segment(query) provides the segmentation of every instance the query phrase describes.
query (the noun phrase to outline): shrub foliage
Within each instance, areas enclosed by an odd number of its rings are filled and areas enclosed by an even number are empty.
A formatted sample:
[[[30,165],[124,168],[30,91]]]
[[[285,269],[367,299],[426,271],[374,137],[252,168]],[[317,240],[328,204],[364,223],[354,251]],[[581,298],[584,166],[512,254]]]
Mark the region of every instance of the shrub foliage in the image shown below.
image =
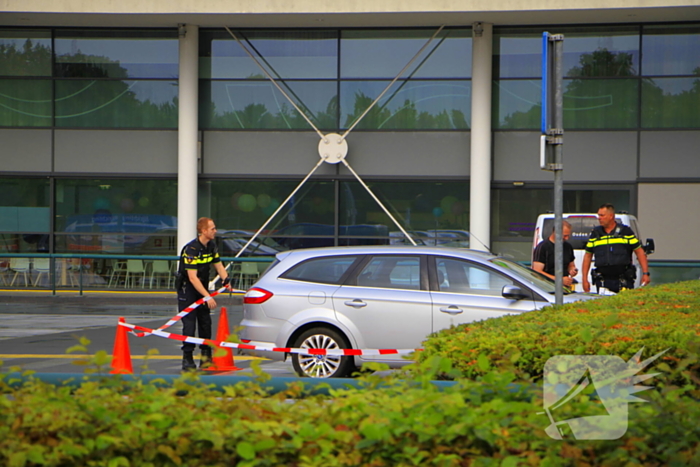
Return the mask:
[[[442,391],[429,383],[435,371],[449,371],[447,360],[433,359],[422,368],[434,367],[411,382],[387,379],[379,386],[373,376],[364,376],[364,389],[331,390],[330,396],[304,396],[303,386],[295,385],[283,393],[267,396],[257,383],[227,387],[223,395],[195,381],[178,380],[169,388],[150,383],[122,383],[116,375],[99,382],[84,382],[76,391],[33,380],[19,388],[0,383],[4,395],[0,398],[0,465],[11,467],[26,466],[360,466],[467,466],[670,465],[697,465],[700,458],[698,445],[700,405],[687,399],[685,388],[649,393],[650,402],[631,407],[628,432],[620,439],[607,441],[553,440],[543,432],[550,420],[542,413],[541,395],[536,391],[513,388],[514,373],[489,372],[478,382],[464,380]],[[567,409],[575,412],[586,408],[586,398],[571,403]]]
[[[643,359],[668,349],[653,368],[662,372],[656,379],[676,384],[697,383],[696,372],[691,369],[697,365],[700,337],[700,280],[628,290],[614,296],[559,306],[549,306],[536,311],[457,326],[434,334],[424,344],[424,351],[416,354],[417,361],[425,361],[437,355],[449,359],[457,371],[445,377],[463,376],[473,378],[486,373],[492,368],[511,367],[525,378],[541,377],[545,363],[550,357],[558,355],[616,355],[628,360],[643,347]]]
[[[409,374],[362,374],[360,388],[329,389],[329,395],[312,395],[301,381],[290,385],[285,392],[269,394],[263,373],[257,381],[223,387],[223,393],[214,391],[193,375],[185,375],[168,385],[161,381],[127,381],[118,376],[103,375],[106,356],[99,352],[92,363],[99,375],[76,386],[55,386],[27,375],[20,383],[12,373],[0,373],[0,465],[9,467],[32,466],[300,466],[623,466],[700,465],[700,407],[695,379],[700,283],[694,282],[627,292],[613,297],[457,327],[432,336]],[[661,372],[651,385],[656,388],[639,394],[648,402],[630,404],[627,432],[616,440],[550,439],[545,432],[551,421],[544,412],[540,374],[548,356],[567,354],[613,354],[630,358],[643,345],[650,354],[673,347],[653,369]],[[592,396],[584,393],[556,411],[561,421],[591,410]],[[438,387],[431,382],[438,376],[456,378],[455,385]]]

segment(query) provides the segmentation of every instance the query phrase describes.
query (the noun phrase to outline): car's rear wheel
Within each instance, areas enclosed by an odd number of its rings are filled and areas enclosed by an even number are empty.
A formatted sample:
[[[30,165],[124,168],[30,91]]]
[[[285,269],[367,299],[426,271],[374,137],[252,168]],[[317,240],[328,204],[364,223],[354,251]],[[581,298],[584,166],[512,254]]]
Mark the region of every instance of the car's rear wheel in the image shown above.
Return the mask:
[[[317,378],[343,377],[349,375],[354,369],[353,357],[347,356],[309,355],[292,354],[292,361],[295,371],[301,376]],[[293,347],[305,349],[319,349],[334,350],[351,348],[346,338],[334,330],[322,327],[308,329],[300,334],[294,342]]]

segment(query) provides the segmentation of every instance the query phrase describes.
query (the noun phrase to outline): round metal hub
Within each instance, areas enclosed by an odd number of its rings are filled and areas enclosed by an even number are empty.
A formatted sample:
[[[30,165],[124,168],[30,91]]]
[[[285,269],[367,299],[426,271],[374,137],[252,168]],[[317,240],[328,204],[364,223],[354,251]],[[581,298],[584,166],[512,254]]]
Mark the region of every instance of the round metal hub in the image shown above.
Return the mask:
[[[320,157],[326,162],[332,164],[336,164],[342,161],[346,157],[348,150],[348,145],[346,140],[342,139],[341,135],[335,133],[331,133],[324,136],[319,143],[318,148]]]

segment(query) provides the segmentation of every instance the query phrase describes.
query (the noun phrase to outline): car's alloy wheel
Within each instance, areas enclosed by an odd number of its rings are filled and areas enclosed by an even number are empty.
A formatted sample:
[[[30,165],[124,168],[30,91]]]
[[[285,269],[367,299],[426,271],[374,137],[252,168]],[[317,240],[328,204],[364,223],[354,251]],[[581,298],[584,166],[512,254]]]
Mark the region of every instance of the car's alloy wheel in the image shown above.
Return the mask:
[[[342,377],[349,375],[354,366],[353,357],[315,355],[308,355],[292,354],[292,361],[295,371],[301,376],[317,378]],[[324,349],[328,350],[345,349],[350,348],[345,338],[335,331],[327,328],[313,328],[306,331],[299,336],[294,343],[294,347],[305,349]]]

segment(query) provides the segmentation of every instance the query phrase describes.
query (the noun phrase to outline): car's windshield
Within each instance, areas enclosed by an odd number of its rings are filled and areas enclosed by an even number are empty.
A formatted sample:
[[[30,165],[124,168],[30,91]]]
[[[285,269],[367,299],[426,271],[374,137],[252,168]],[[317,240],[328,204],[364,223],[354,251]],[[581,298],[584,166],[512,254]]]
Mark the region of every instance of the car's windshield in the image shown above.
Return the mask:
[[[533,270],[518,263],[499,257],[488,260],[494,264],[504,268],[518,275],[521,281],[533,285],[546,292],[552,294],[555,292],[555,282]],[[569,294],[565,287],[564,292]]]

